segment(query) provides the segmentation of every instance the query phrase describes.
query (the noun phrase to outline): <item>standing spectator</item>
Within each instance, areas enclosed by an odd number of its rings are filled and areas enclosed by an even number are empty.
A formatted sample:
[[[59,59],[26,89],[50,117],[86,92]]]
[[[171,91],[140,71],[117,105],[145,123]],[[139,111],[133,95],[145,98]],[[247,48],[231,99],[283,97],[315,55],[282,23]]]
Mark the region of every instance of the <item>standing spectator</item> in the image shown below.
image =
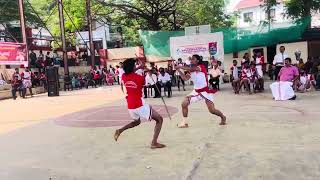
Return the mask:
[[[36,67],[39,68],[39,72],[41,72],[41,71],[44,67],[44,56],[42,51],[40,49],[40,53],[37,59],[36,63]]]
[[[21,93],[23,93],[23,97],[25,97],[26,93],[26,90],[29,89],[30,94],[31,98],[33,96],[32,89],[31,73],[29,69],[30,68],[25,68],[25,71],[21,73],[22,81],[24,87],[24,91]]]
[[[250,65],[250,58],[249,53],[245,53],[241,62],[241,65],[243,69],[246,65]]]
[[[178,71],[177,70],[175,74],[177,85],[178,85],[178,89],[180,92],[180,82],[181,82],[184,92],[185,90],[185,82],[181,77]],[[182,67],[186,64],[183,63],[181,58],[179,58],[178,61],[177,65],[178,67]]]
[[[237,60],[233,60],[233,65],[230,69],[231,73],[231,80],[233,89],[235,94],[239,94],[240,88],[240,84],[239,71],[237,65]]]
[[[171,85],[172,87],[170,75],[168,73],[167,74],[163,68],[160,68],[159,71],[160,73],[158,77],[158,80],[160,87],[164,87],[164,90],[167,90],[168,94],[168,97],[171,97],[172,96]],[[161,96],[161,88],[159,88],[160,92],[159,92]]]
[[[36,54],[32,49],[31,52],[29,56],[30,58],[30,64],[32,67],[36,66],[37,56],[36,58]]]
[[[85,61],[89,62],[88,61],[88,56],[87,52],[84,52],[82,56],[82,60]]]
[[[275,77],[278,78],[279,73],[282,68],[283,68],[285,63],[285,59],[289,57],[285,52],[285,48],[286,47],[282,46],[280,48],[280,53],[276,54],[274,58],[273,64],[276,68],[275,69]]]
[[[120,65],[117,71],[118,79],[119,86],[122,82],[122,76],[124,73],[123,67],[123,63],[121,62],[118,64]]]
[[[45,58],[45,66],[52,66],[53,65],[51,56],[50,51],[48,51]]]

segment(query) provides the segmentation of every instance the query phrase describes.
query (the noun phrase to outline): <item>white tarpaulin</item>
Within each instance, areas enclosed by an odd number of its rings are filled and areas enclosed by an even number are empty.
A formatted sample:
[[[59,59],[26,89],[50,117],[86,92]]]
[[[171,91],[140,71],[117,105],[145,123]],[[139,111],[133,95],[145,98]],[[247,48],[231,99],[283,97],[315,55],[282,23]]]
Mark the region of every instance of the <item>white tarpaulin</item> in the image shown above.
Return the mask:
[[[176,60],[181,57],[184,61],[193,55],[196,54],[203,56],[204,60],[208,61],[212,55],[213,56],[218,60],[219,60],[223,62],[224,60],[224,49],[223,34],[222,32],[218,32],[216,33],[204,34],[188,36],[176,37],[171,37],[170,40],[170,49],[171,57]]]

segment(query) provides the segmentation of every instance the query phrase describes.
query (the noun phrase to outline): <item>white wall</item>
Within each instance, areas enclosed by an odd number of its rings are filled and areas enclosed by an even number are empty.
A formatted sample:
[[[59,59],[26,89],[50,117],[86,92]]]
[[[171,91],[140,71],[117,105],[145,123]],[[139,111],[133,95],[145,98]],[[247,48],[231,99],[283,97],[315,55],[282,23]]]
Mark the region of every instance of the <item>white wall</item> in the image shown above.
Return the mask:
[[[259,25],[261,21],[265,21],[267,19],[264,7],[256,6],[257,7],[246,8],[238,10],[239,12],[239,16],[237,19],[237,27],[242,28],[247,28],[253,26],[257,26]],[[274,23],[280,23],[289,22],[290,20],[286,18],[282,15],[284,13],[285,9],[284,5],[282,4],[280,4],[276,6],[272,9],[275,9],[275,14]],[[244,19],[244,14],[249,12],[253,12],[253,17],[252,22],[245,22]]]
[[[292,60],[292,63],[297,63],[295,55],[295,51],[298,50],[302,51],[301,52],[301,57],[305,63],[308,57],[308,42],[306,41],[304,41],[302,42],[289,43],[279,44],[277,46],[277,53],[279,53],[279,50],[280,46],[285,46],[286,50],[285,51],[289,56]]]

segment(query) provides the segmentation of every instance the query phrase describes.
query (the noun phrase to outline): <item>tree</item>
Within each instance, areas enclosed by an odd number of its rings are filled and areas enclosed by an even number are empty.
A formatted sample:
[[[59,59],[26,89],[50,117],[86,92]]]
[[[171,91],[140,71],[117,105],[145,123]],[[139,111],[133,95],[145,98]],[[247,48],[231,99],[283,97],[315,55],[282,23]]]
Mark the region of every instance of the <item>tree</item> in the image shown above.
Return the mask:
[[[176,4],[178,0],[134,0],[130,1],[122,0],[114,0],[108,1],[98,0],[100,3],[108,7],[112,7],[118,10],[122,16],[126,18],[135,19],[137,18],[142,19],[147,22],[146,26],[151,30],[161,30],[162,27],[161,24],[165,23],[161,20],[167,19],[172,15],[175,10],[176,6]]]
[[[287,9],[287,13],[288,17],[295,19],[306,17],[308,17],[312,15],[312,12],[316,12],[320,10],[320,1],[318,0],[289,0],[284,2]]]
[[[16,0],[0,0],[0,23],[3,24],[9,25],[11,22],[15,21],[19,21],[19,19],[18,4]],[[29,6],[25,3],[25,14],[27,23],[32,24],[37,24],[39,23],[38,19]]]

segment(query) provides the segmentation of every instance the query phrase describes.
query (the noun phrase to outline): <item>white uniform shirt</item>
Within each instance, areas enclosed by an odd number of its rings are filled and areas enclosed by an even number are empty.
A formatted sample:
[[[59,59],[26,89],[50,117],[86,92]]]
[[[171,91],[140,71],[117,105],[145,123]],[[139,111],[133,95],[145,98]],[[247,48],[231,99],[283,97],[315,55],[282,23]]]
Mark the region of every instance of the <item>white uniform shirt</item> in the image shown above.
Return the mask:
[[[206,75],[207,76],[206,70],[205,66],[201,65],[197,67],[201,68],[200,69],[200,71],[192,72],[191,73],[191,79],[194,84],[194,89],[202,89],[208,87],[207,79]]]
[[[157,76],[154,74],[151,75],[151,77],[148,73],[145,78],[145,84],[148,85],[154,85],[155,83],[156,81],[157,83]]]
[[[222,75],[221,71],[219,67],[216,68],[218,69],[214,69],[214,68],[209,70],[209,74],[213,77],[214,77],[214,78],[219,76]]]
[[[124,72],[123,68],[120,68],[118,69],[119,77],[123,77],[121,76],[125,73]]]
[[[286,53],[277,53],[279,54],[275,55],[274,59],[273,64],[279,66],[284,66],[285,59],[289,57]]]
[[[158,81],[164,83],[168,83],[166,82],[171,81],[171,78],[169,74],[167,73],[165,73],[163,77],[160,73],[158,76]]]

